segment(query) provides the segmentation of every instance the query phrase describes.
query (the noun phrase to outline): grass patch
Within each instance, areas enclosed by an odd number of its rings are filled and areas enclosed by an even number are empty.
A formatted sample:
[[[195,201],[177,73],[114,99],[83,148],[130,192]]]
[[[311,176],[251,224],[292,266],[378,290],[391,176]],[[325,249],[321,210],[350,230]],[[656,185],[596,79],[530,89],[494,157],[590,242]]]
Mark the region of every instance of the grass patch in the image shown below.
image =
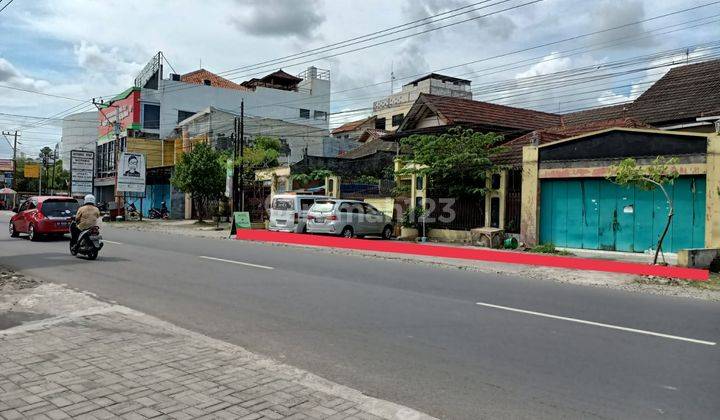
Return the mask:
[[[690,286],[705,290],[720,291],[720,273],[716,273],[710,272],[708,281],[702,282],[698,281],[694,281],[688,282]]]
[[[547,244],[537,245],[529,249],[528,251],[534,253],[538,253],[558,255],[568,256],[575,255],[567,251],[561,250],[556,249],[555,245],[551,243],[545,243]]]

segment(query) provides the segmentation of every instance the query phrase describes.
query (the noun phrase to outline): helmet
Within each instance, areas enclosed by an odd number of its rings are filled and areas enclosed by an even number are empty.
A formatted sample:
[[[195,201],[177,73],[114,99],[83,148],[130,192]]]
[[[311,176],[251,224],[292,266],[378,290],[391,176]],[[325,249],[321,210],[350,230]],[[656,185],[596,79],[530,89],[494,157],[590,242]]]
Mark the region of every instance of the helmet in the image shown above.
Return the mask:
[[[90,194],[89,194],[84,197],[84,203],[87,204],[93,204],[93,206],[96,202],[96,199],[94,195]]]

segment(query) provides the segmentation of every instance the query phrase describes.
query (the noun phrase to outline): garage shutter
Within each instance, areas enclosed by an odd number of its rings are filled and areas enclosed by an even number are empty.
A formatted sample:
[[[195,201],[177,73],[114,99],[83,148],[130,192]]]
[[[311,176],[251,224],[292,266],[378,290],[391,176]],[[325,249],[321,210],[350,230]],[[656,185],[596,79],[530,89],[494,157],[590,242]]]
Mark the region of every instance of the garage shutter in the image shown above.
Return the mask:
[[[545,180],[541,181],[540,232],[540,243],[551,243],[560,247],[641,252],[654,248],[666,221],[668,209],[663,193],[658,190],[647,191],[634,187],[622,187],[604,179],[563,179],[559,180]],[[676,253],[680,249],[704,247],[705,201],[705,177],[683,177],[666,187],[674,200],[675,212],[672,224],[664,243],[664,250]]]

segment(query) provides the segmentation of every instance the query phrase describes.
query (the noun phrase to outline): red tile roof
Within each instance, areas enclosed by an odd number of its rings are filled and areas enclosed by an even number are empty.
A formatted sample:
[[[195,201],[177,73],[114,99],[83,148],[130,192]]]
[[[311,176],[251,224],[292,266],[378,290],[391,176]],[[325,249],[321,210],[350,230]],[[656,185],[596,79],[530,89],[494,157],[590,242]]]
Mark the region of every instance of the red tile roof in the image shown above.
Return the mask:
[[[563,121],[566,124],[583,124],[595,121],[623,118],[627,112],[627,108],[630,104],[618,104],[609,106],[578,111],[562,115]]]
[[[447,125],[460,124],[464,123],[518,129],[532,130],[562,124],[560,115],[525,109],[466,99],[425,94],[421,94],[413,108],[421,103],[426,105],[443,119]]]
[[[181,75],[180,78],[181,82],[203,85],[205,80],[209,80],[211,86],[216,87],[247,91],[248,89],[240,85],[204,69],[200,69],[195,71]]]
[[[361,126],[367,122],[376,118],[375,116],[372,116],[359,120],[349,122],[342,125],[332,130],[330,134],[337,134],[346,132],[350,132],[358,130]]]
[[[612,119],[579,124],[551,127],[534,131],[507,142],[502,146],[506,149],[494,158],[495,162],[502,165],[518,166],[522,165],[522,150],[524,146],[532,145],[534,138],[539,145],[545,144],[559,140],[614,127],[631,128],[652,128],[652,127],[634,119],[628,118],[623,119]]]

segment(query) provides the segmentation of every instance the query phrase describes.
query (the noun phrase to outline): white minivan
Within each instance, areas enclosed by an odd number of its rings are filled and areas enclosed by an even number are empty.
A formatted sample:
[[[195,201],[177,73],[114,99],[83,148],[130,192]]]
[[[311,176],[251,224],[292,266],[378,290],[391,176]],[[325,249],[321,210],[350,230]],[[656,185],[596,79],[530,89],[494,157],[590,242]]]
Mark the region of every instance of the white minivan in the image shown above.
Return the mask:
[[[306,232],[306,218],[309,208],[314,204],[316,200],[328,200],[328,196],[286,193],[285,193],[274,195],[271,201],[269,226],[268,229],[272,231],[280,231],[300,233]]]

